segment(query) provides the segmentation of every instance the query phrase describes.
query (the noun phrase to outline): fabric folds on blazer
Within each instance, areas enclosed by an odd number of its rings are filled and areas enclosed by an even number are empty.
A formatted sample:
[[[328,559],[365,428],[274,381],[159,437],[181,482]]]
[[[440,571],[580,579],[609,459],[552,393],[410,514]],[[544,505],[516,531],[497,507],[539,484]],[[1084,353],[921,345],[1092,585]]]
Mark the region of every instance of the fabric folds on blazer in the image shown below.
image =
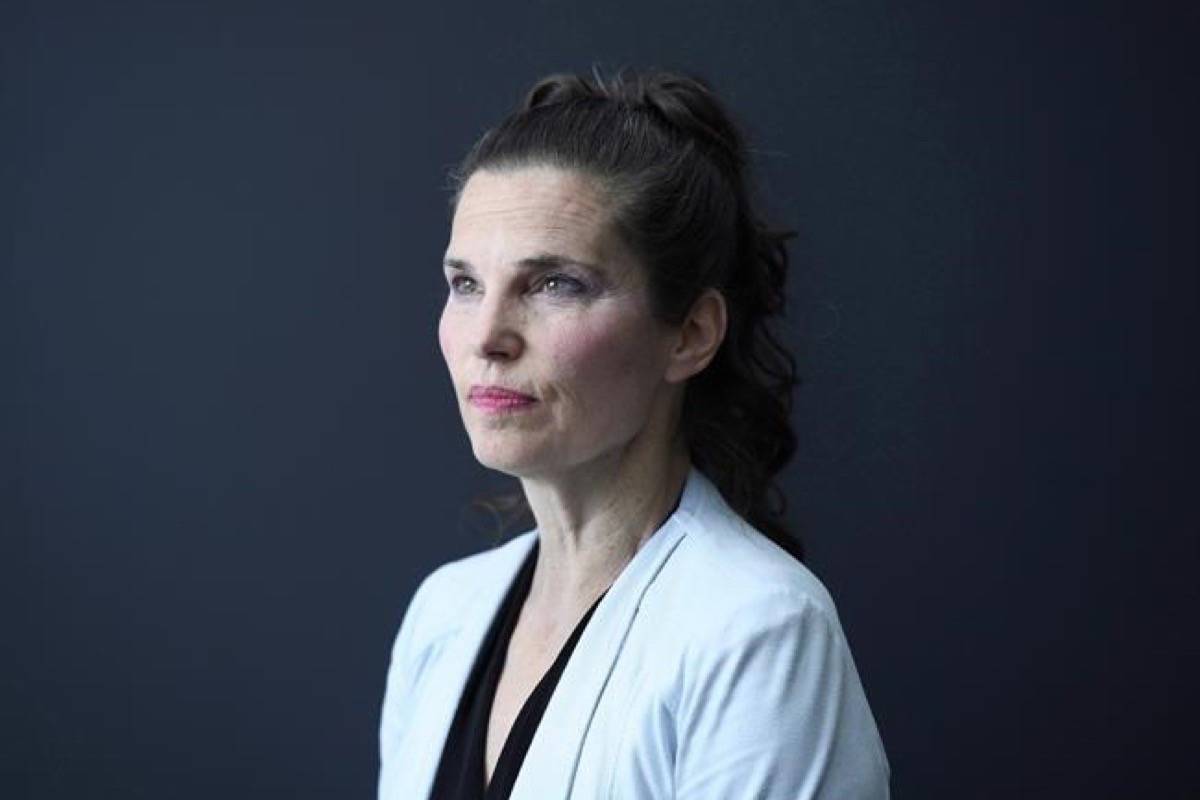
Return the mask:
[[[888,797],[889,765],[833,603],[823,586],[812,574],[731,510],[708,478],[693,467],[676,512],[637,552],[596,608],[564,670],[527,753],[511,800],[600,799],[635,800],[752,798],[756,800],[812,799],[871,800]],[[427,799],[443,746],[469,672],[491,622],[537,534],[531,530],[494,549],[441,566],[422,581],[408,607],[393,646],[380,723],[379,800]]]

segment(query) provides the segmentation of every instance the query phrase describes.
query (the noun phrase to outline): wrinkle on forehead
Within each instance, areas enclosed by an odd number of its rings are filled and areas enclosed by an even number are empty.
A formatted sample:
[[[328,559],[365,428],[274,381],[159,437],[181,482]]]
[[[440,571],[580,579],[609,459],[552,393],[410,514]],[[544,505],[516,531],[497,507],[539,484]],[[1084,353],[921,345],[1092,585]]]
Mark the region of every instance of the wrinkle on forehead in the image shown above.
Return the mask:
[[[499,171],[479,170],[469,180],[459,201],[459,213],[464,212],[464,200],[470,208],[470,213],[487,213],[496,211],[536,209],[570,218],[595,219],[607,216],[608,211],[606,199],[595,181],[578,172],[551,167],[526,167],[518,169]]]
[[[628,263],[629,255],[614,226],[611,202],[597,182],[581,173],[553,167],[524,167],[519,169],[498,171],[481,170],[473,174],[464,188],[457,207],[452,227],[451,244],[455,256],[472,258],[465,250],[517,247],[537,249],[568,248],[564,255],[588,261]],[[529,253],[506,253],[515,260]]]

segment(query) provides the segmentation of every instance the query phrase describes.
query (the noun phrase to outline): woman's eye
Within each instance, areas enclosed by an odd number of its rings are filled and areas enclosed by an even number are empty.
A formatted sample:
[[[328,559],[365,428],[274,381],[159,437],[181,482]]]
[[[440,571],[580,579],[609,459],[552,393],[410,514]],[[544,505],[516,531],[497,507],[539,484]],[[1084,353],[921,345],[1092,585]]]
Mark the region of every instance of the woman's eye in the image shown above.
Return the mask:
[[[544,277],[537,287],[553,295],[566,296],[578,296],[586,293],[587,287],[582,281],[568,276],[555,274]]]
[[[474,279],[464,276],[459,275],[450,279],[449,284],[452,292],[459,294],[466,294],[475,291],[475,283]]]

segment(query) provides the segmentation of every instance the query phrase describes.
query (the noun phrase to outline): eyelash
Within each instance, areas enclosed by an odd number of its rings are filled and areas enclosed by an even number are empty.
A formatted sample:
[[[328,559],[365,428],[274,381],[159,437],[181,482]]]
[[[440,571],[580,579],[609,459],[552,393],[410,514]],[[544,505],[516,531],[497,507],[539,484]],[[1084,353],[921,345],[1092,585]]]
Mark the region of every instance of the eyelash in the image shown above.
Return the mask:
[[[566,296],[580,296],[586,293],[588,287],[581,281],[568,275],[556,274],[551,274],[546,276],[540,281],[538,285],[544,288],[551,281],[555,281],[570,287],[565,292]],[[552,294],[563,294],[564,292],[560,291]]]
[[[568,275],[554,273],[544,276],[537,282],[536,287],[544,287],[551,281],[567,284],[571,287],[565,291],[552,291],[551,294],[556,296],[577,297],[587,293],[589,287],[581,281]],[[450,279],[450,285],[451,293],[462,294],[470,293],[469,290],[460,289],[461,281],[468,281],[475,283],[474,279],[467,276],[459,275]]]

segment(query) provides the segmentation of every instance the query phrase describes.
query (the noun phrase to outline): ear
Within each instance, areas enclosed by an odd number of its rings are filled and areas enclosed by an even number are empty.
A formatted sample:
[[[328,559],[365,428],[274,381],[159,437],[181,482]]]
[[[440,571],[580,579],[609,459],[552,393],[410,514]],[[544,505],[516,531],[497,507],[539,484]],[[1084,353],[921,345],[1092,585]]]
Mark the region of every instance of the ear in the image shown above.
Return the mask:
[[[715,288],[707,288],[697,298],[680,328],[670,355],[665,377],[669,383],[682,383],[708,366],[716,354],[725,336],[727,325],[727,306],[723,294]]]

